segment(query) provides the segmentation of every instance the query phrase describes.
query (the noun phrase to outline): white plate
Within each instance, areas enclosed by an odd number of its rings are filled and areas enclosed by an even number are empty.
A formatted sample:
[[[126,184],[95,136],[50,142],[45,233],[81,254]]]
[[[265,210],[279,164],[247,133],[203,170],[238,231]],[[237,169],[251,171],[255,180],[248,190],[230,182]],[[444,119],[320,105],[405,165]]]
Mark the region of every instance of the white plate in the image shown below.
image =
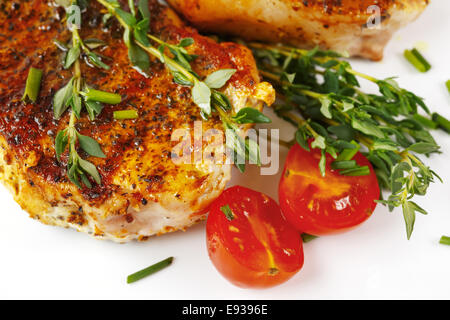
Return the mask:
[[[390,213],[381,205],[368,222],[351,232],[343,235],[321,238],[305,245],[305,265],[302,271],[289,282],[279,287],[264,291],[242,290],[231,285],[220,276],[209,261],[206,250],[204,224],[195,227],[184,233],[177,233],[153,239],[146,243],[133,243],[122,245],[95,240],[76,232],[42,225],[28,218],[3,187],[0,191],[0,199],[2,206],[2,229],[0,233],[0,298],[54,298],[195,299],[268,299],[407,298],[450,298],[450,247],[437,244],[441,235],[450,233],[450,171],[449,167],[450,137],[442,133],[435,134],[445,154],[433,157],[426,162],[441,175],[446,183],[431,186],[426,197],[420,198],[416,201],[430,212],[429,216],[418,216],[412,240],[407,241],[401,210]],[[450,78],[449,43],[450,23],[450,1],[434,0],[419,20],[396,34],[387,49],[384,62],[352,61],[354,68],[381,78],[398,75],[400,84],[425,98],[432,109],[450,118],[450,96],[443,84]],[[259,177],[257,168],[252,168],[244,176],[235,171],[233,182],[264,192],[277,199],[278,177]],[[403,50],[412,47],[419,41],[427,43],[428,49],[422,51],[434,68],[426,74],[418,73],[402,56]],[[176,256],[174,266],[134,285],[125,284],[127,275],[161,260],[169,256]],[[282,124],[287,136],[292,132],[288,125]]]

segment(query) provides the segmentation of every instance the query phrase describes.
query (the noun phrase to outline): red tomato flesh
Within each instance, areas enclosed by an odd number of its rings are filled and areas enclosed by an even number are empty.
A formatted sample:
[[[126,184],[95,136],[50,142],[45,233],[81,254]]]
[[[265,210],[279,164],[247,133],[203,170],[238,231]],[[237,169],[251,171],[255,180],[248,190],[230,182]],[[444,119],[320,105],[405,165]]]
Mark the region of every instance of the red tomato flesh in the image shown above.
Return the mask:
[[[311,149],[310,153],[297,144],[289,152],[279,188],[280,205],[287,220],[300,231],[313,235],[319,236],[347,231],[367,220],[373,212],[376,206],[375,200],[379,199],[380,191],[375,173],[368,159],[358,152],[353,159],[360,166],[369,166],[371,175],[363,176],[341,176],[338,171],[331,168],[331,163],[335,160],[327,153],[326,168],[326,174],[323,178],[319,169],[319,163],[322,152],[318,149]]]
[[[263,194],[243,187],[232,187],[224,192],[212,205],[207,224],[207,241],[209,255],[215,267],[224,277],[237,286],[247,288],[265,288],[278,285],[288,280],[302,268],[304,260],[302,241],[299,233],[286,222],[278,205],[274,200]],[[228,205],[232,213],[232,217],[228,217],[221,209]]]

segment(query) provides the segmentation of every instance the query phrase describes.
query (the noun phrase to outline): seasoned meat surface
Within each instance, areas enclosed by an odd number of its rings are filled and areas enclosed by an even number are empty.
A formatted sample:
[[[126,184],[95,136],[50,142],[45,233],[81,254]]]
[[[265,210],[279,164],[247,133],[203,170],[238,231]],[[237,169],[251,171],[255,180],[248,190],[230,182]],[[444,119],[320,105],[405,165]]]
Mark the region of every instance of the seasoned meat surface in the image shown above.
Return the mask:
[[[190,88],[177,85],[163,64],[153,58],[148,78],[130,66],[127,50],[122,40],[122,30],[114,20],[105,25],[101,22],[105,11],[93,1],[83,14],[82,39],[94,38],[103,40],[107,45],[99,52],[110,59],[104,61],[112,67],[108,71],[81,64],[82,76],[91,87],[120,94],[123,99],[119,105],[107,105],[96,121],[90,122],[85,113],[77,123],[77,131],[98,141],[106,155],[105,159],[89,157],[80,149],[79,154],[96,165],[102,177],[102,184],[90,188],[79,189],[67,179],[67,153],[59,163],[55,155],[54,142],[56,134],[69,124],[69,111],[59,120],[54,120],[52,102],[55,92],[66,84],[72,76],[72,71],[63,69],[61,61],[64,53],[54,45],[54,38],[67,43],[71,37],[64,21],[65,12],[50,1],[5,0],[0,3],[0,114],[0,177],[13,194],[16,201],[35,219],[47,224],[71,227],[97,237],[120,241],[145,240],[150,236],[186,228],[204,218],[210,204],[223,190],[230,177],[230,165],[210,164],[175,165],[171,158],[171,150],[178,142],[170,142],[173,131],[179,128],[194,128],[194,121],[201,121],[199,108],[192,102]],[[193,65],[194,70],[202,77],[220,69],[229,68],[238,70],[224,90],[236,110],[249,105],[260,108],[263,102],[255,96],[273,95],[271,86],[260,84],[253,57],[247,48],[231,43],[218,44],[209,38],[200,36],[195,30],[186,26],[171,10],[155,1],[149,1],[152,15],[151,33],[169,42],[178,43],[182,38],[191,37],[196,43],[188,48],[189,52],[198,56]],[[38,100],[35,104],[21,102],[29,67],[42,69],[44,74]],[[133,108],[140,114],[137,120],[117,121],[113,119],[113,111]],[[203,122],[203,131],[213,128],[222,129],[221,123],[216,117]],[[128,1],[120,1],[124,9]]]
[[[377,60],[382,58],[384,48],[394,32],[417,18],[426,7],[429,1],[425,0],[274,0],[167,0],[172,6],[197,27],[204,31],[230,34],[252,40],[279,42],[290,44],[304,48],[311,48],[317,45],[325,49],[332,49],[342,52],[346,51],[353,56],[359,56]],[[379,28],[370,28],[376,21],[380,21]],[[379,10],[368,9],[374,5],[378,6]],[[379,16],[379,20],[374,20],[375,16]]]

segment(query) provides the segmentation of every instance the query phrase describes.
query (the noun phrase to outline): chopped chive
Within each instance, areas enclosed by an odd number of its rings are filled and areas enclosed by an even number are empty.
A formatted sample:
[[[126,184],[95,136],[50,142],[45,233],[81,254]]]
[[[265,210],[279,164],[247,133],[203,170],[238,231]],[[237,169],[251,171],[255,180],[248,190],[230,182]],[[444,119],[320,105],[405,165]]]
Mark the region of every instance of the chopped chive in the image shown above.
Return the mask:
[[[431,69],[431,65],[429,63],[421,54],[415,47],[414,49],[410,50],[405,50],[404,53],[405,58],[418,70],[421,72],[426,72]]]
[[[119,111],[115,111],[113,114],[114,119],[117,120],[124,120],[137,119],[139,116],[137,111],[135,110],[123,110]]]
[[[434,121],[419,114],[414,114],[413,117],[414,121],[415,120],[424,126],[431,129],[437,129],[438,125],[438,124],[434,122]]]
[[[417,48],[413,48],[412,51],[412,52],[417,59],[425,66],[426,70],[427,71],[431,69],[431,65],[430,64],[423,56],[419,51]]]
[[[169,258],[149,267],[134,274],[130,275],[127,279],[127,283],[130,284],[136,282],[153,274],[160,271],[165,268],[171,265],[174,259],[175,258],[171,257]]]
[[[22,101],[25,101],[28,97],[33,103],[37,100],[39,93],[43,71],[32,67],[33,68],[30,68],[26,82],[26,85]]]
[[[446,245],[450,245],[450,237],[444,236],[442,236],[440,240],[440,244]]]
[[[450,133],[450,121],[444,117],[437,113],[433,113],[432,118],[434,122],[438,124],[439,127],[448,133]]]
[[[356,155],[360,148],[360,145],[356,142],[354,141],[350,142],[354,145],[355,145],[356,148],[352,149],[344,149],[341,153],[336,160],[337,161],[347,161],[352,160],[355,155]]]
[[[121,102],[121,96],[118,94],[111,93],[97,90],[94,89],[90,89],[86,92],[81,93],[85,96],[87,101],[97,101],[97,102],[109,104],[113,105],[117,104]]]
[[[357,164],[355,160],[349,160],[347,161],[335,161],[332,163],[331,164],[332,169],[338,170],[343,169],[351,169],[357,167]]]
[[[221,210],[225,215],[228,220],[231,221],[235,219],[235,216],[229,205],[224,205],[226,206],[221,207]]]
[[[368,166],[363,166],[365,167],[361,167],[343,170],[339,172],[341,175],[350,176],[365,176],[370,174],[370,170]]]
[[[309,234],[304,233],[302,234],[301,235],[302,239],[304,243],[307,243],[312,241],[313,240],[318,238],[318,236],[311,235]]]
[[[449,79],[446,83],[446,86],[450,94],[450,81]]]

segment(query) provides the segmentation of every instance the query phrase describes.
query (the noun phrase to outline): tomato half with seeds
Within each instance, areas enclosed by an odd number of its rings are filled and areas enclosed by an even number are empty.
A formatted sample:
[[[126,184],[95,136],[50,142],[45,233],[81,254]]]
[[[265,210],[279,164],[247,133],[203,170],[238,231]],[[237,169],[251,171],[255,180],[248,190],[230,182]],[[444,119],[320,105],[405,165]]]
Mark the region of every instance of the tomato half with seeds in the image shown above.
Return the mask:
[[[367,220],[372,214],[376,206],[376,201],[380,196],[380,191],[377,179],[372,166],[366,157],[358,152],[353,158],[360,167],[368,166],[371,174],[360,176],[349,176],[341,175],[338,170],[332,170],[331,163],[335,160],[327,153],[326,164],[326,173],[323,178],[319,168],[319,164],[321,157],[321,150],[313,149],[309,152],[297,144],[290,149],[279,188],[280,205],[287,220],[300,231],[313,235],[319,236],[347,231]]]
[[[223,276],[235,285],[245,288],[264,288],[276,286],[286,281],[296,274],[302,268],[304,260],[302,240],[299,233],[288,223],[283,216],[280,208],[274,200],[263,194],[243,187],[236,186],[227,190],[212,204],[207,223],[207,242],[209,255],[214,265]]]

